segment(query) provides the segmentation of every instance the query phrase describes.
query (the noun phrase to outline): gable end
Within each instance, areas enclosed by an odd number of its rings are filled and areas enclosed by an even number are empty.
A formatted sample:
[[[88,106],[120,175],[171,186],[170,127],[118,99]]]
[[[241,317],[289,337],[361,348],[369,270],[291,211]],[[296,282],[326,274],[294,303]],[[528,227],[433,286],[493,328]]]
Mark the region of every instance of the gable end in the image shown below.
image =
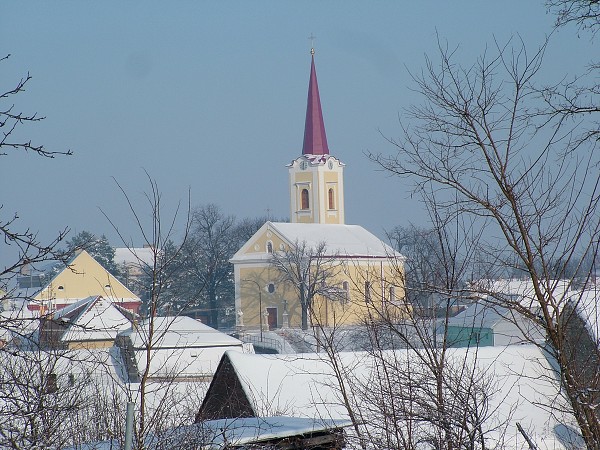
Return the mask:
[[[225,419],[257,417],[239,379],[235,369],[226,352],[221,360],[206,394],[205,398],[195,419],[195,424],[207,420]]]

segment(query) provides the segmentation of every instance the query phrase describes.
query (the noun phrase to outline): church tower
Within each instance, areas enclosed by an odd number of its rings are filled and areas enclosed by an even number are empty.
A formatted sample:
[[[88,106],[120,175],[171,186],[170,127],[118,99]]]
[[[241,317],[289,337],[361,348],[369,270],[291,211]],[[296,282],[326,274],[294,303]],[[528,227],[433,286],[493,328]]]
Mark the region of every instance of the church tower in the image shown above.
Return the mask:
[[[329,153],[321,106],[314,60],[314,49],[311,49],[311,65],[302,155],[289,164],[290,201],[291,211],[290,222],[297,223],[344,224],[343,163]]]

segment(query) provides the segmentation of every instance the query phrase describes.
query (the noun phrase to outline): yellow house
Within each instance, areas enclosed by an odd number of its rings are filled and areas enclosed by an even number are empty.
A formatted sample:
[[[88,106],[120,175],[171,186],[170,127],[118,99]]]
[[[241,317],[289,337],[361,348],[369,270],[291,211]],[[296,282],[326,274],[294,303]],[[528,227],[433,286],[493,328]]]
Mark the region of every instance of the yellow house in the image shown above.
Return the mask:
[[[273,259],[294,253],[301,247],[313,252],[322,245],[323,250],[320,261],[313,261],[308,278],[326,274],[326,294],[315,296],[308,314],[313,323],[329,326],[361,323],[364,319],[375,319],[384,311],[396,310],[395,314],[405,315],[409,311],[404,302],[404,280],[403,257],[359,225],[345,225],[343,169],[345,165],[337,158],[329,154],[322,113],[314,60],[314,50],[312,50],[311,66],[303,148],[302,154],[288,165],[290,201],[290,223],[267,222],[247,241],[231,260],[234,266],[237,323],[239,327],[270,329],[281,327],[300,327],[302,312],[298,283],[295,287],[290,279],[285,280],[280,269],[274,268]]]
[[[66,267],[53,277],[48,284],[42,287],[32,296],[27,308],[32,311],[38,311],[42,314],[63,308],[91,296],[101,296],[105,299],[133,312],[137,312],[141,304],[140,298],[133,293],[111,274],[86,251],[81,250],[71,258]]]

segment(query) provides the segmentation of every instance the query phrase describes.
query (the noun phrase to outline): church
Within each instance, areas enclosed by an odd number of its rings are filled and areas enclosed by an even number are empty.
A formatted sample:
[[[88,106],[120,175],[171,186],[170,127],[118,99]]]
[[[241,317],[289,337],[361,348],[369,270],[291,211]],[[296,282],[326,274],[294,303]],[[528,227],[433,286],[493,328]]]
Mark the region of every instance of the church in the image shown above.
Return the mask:
[[[314,296],[306,313],[312,325],[333,326],[359,324],[369,317],[379,316],[384,309],[394,308],[402,315],[410,313],[404,302],[404,277],[403,256],[361,226],[345,224],[343,161],[330,154],[325,130],[315,67],[314,49],[311,49],[311,64],[302,154],[288,164],[289,180],[290,222],[266,222],[236,253],[230,261],[234,266],[236,323],[239,328],[259,328],[264,331],[284,327],[300,327],[302,323],[302,310],[298,286],[282,273],[281,266],[274,263],[274,259],[283,260],[282,255],[293,253],[300,248],[314,251],[321,250],[319,260],[305,256],[313,266],[308,272],[308,278],[323,275],[321,283],[331,285],[317,291],[333,293]]]

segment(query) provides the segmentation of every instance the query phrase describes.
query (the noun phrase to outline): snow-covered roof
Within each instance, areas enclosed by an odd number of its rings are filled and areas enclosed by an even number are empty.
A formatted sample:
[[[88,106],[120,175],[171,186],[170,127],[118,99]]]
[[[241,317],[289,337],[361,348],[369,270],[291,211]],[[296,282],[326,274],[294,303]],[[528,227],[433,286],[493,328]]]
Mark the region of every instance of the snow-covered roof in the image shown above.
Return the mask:
[[[152,346],[154,349],[167,348],[196,348],[222,346],[242,346],[242,342],[199,321],[186,316],[160,316],[153,318],[153,339]],[[134,348],[139,349],[144,348],[148,342],[148,338],[150,323],[150,319],[146,319],[133,327],[120,333],[130,337]]]
[[[35,350],[20,350],[0,353],[0,360],[3,365],[20,365],[27,368],[32,373],[37,370],[46,370],[51,371],[59,377],[68,374],[79,376],[91,377],[98,384],[102,381],[112,381],[117,380],[117,371],[120,369],[113,364],[115,360],[114,356],[108,349],[73,349],[57,351],[36,348]]]
[[[7,341],[9,341],[15,337],[19,337],[33,333],[37,329],[39,322],[34,316],[33,313],[21,304],[21,308],[8,310],[0,312],[0,339]]]
[[[577,429],[574,418],[559,408],[553,410],[547,406],[560,401],[560,385],[548,360],[538,347],[529,345],[503,347],[488,347],[476,349],[459,348],[447,350],[448,360],[463,367],[465,361],[475,362],[478,371],[491,381],[487,410],[493,412],[488,421],[484,423],[486,435],[497,442],[504,438],[509,447],[523,448],[525,442],[515,426],[518,421],[541,448],[563,448],[557,431],[566,426]],[[275,410],[281,413],[300,417],[343,418],[348,419],[348,413],[342,402],[337,381],[332,368],[332,364],[320,355],[255,355],[227,352],[226,357],[230,360],[254,411]],[[367,424],[379,419],[372,417],[374,406],[365,404],[373,382],[373,377],[381,377],[375,370],[373,358],[365,353],[341,353],[336,355],[337,368],[349,377],[348,385],[353,386],[350,400],[360,420]],[[419,359],[414,350],[397,350],[384,353],[383,358],[396,361],[397,367],[407,367],[418,363]],[[363,397],[355,395],[359,385],[366,389]]]
[[[331,420],[311,419],[281,416],[272,417],[224,419],[209,421],[175,428],[162,432],[160,437],[151,435],[145,440],[144,447],[148,449],[163,448],[167,441],[171,448],[196,448],[204,450],[218,450],[261,442],[311,434],[351,426],[351,422],[347,420]],[[115,441],[106,441],[95,443],[85,444],[77,448],[81,450],[113,450],[121,448],[119,443]]]
[[[194,379],[204,381],[210,381],[214,374],[225,351],[241,352],[245,351],[245,347],[241,346],[231,345],[227,346],[192,348],[180,348],[158,349],[150,351],[149,376],[151,379],[174,380]],[[135,350],[135,357],[138,373],[143,373],[147,365],[147,352],[144,350]]]
[[[242,445],[262,441],[301,435],[351,426],[352,422],[348,420],[335,419],[305,418],[282,416],[275,416],[271,417],[223,419],[208,421],[196,425],[209,432],[210,442],[205,449],[223,449],[226,444],[233,445]]]
[[[498,323],[511,317],[511,311],[506,308],[498,306],[493,306],[480,303],[474,303],[466,309],[455,316],[448,318],[448,326],[471,327],[492,328]]]
[[[334,256],[362,258],[402,258],[402,255],[397,252],[374,235],[359,225],[327,224],[274,222],[266,222],[248,242],[252,242],[254,237],[262,234],[265,228],[276,233],[285,241],[292,245],[297,242],[305,242],[308,248],[315,248],[324,241],[326,245],[327,254]],[[248,243],[233,256],[232,262],[255,258],[256,256],[247,253]],[[265,258],[269,258],[269,254],[263,251],[259,253]]]
[[[26,288],[19,288],[10,290],[7,294],[7,300],[15,302],[23,301],[27,302],[39,293],[41,289],[40,287],[28,287]]]
[[[68,326],[65,331],[60,340],[64,342],[81,341],[114,340],[118,332],[131,326],[131,321],[120,308],[116,307],[109,299],[98,296],[92,296],[65,307],[55,312],[52,319],[56,322],[64,322]]]
[[[149,373],[151,378],[186,378],[193,377],[210,379],[213,375],[224,352],[228,350],[245,351],[243,342],[208,326],[194,319],[184,316],[173,317],[155,317],[153,321],[154,334],[152,340],[152,348],[150,352],[150,362]],[[142,373],[145,369],[147,362],[146,346],[149,340],[148,333],[150,322],[147,318],[137,325],[121,332],[120,336],[129,337],[134,349],[138,372]]]
[[[119,264],[128,265],[141,265],[145,264],[151,266],[154,258],[154,251],[151,247],[134,248],[130,248],[126,247],[124,248],[115,248],[115,254],[114,259],[115,263]]]
[[[499,294],[504,296],[513,297],[519,300],[523,306],[536,306],[535,294],[533,282],[529,279],[522,280],[516,279],[503,279],[499,280],[479,280],[473,283],[473,289],[484,294]],[[555,299],[563,299],[570,287],[571,282],[568,280],[549,280],[548,282],[540,285],[542,292],[546,295],[552,294]]]

